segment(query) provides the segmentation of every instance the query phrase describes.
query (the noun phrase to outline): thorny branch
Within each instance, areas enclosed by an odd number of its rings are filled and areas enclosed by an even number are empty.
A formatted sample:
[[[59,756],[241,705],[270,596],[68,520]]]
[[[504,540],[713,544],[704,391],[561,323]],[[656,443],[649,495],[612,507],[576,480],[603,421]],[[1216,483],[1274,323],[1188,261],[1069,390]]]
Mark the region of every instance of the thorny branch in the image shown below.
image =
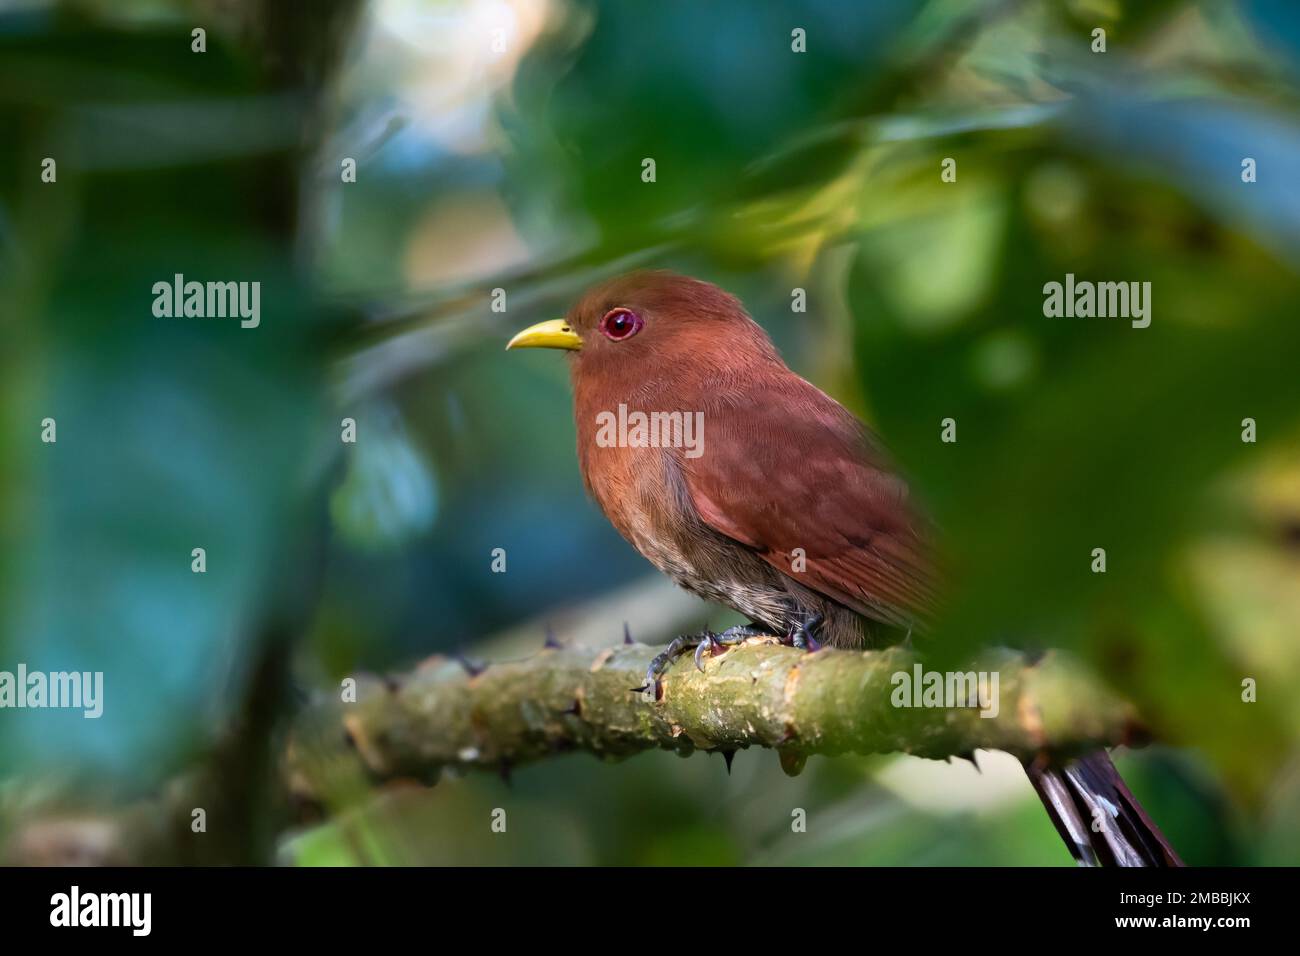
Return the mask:
[[[360,679],[354,701],[320,705],[300,719],[288,755],[291,788],[298,797],[331,800],[342,780],[434,779],[444,767],[501,770],[563,752],[582,751],[614,759],[650,749],[730,751],[754,745],[778,750],[791,773],[811,754],[902,752],[933,758],[970,755],[976,748],[1005,750],[1025,760],[1065,756],[1087,748],[1131,742],[1139,733],[1133,712],[1066,657],[1052,653],[1034,662],[1013,651],[992,652],[971,669],[997,674],[996,715],[982,716],[980,706],[895,707],[903,673],[912,679],[917,658],[902,648],[862,652],[828,649],[811,654],[758,638],[705,659],[702,673],[686,657],[664,675],[659,700],[635,691],[656,648],[636,644],[600,649],[548,647],[531,658],[477,668],[446,657],[433,657],[404,676]]]
[[[404,675],[358,678],[355,700],[345,701],[342,691],[298,714],[284,755],[286,782],[302,811],[322,806],[337,812],[368,799],[376,782],[414,779],[432,782],[444,768],[503,770],[570,750],[616,759],[651,749],[730,752],[750,745],[776,749],[787,772],[796,773],[810,754],[902,752],[933,758],[968,756],[977,748],[1009,751],[1024,760],[1059,759],[1096,746],[1133,742],[1141,735],[1132,711],[1066,656],[1051,653],[1037,660],[1006,650],[991,652],[970,668],[997,675],[996,716],[982,717],[980,707],[895,707],[901,673],[915,677],[916,657],[904,648],[859,652],[828,649],[811,654],[759,638],[704,659],[701,673],[687,655],[665,674],[658,699],[635,691],[658,648],[636,644],[601,649],[549,646],[528,659],[478,666],[435,656]],[[36,806],[0,845],[0,858],[9,863],[191,863],[205,840],[190,827],[193,808],[210,802],[212,780],[201,774],[174,781],[164,794],[112,811]]]

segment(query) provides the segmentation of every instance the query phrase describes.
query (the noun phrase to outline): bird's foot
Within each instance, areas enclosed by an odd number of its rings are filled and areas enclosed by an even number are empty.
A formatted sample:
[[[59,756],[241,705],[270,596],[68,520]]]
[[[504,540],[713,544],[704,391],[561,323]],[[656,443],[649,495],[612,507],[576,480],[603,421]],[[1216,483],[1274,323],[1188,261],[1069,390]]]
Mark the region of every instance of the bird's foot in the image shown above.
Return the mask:
[[[787,640],[794,647],[811,652],[819,651],[823,645],[816,639],[816,633],[824,621],[824,616],[818,613],[805,618],[788,632]]]
[[[702,672],[704,671],[703,658],[704,651],[708,648],[711,656],[723,650],[727,647],[737,645],[752,637],[762,636],[768,633],[770,629],[754,624],[732,626],[717,634],[710,634],[706,631],[707,639],[702,639],[696,647],[694,658],[695,666]]]
[[[722,643],[729,644],[735,644],[752,637],[768,636],[772,634],[772,629],[756,623],[752,623],[744,625],[738,625],[726,629],[717,636]]]
[[[707,630],[698,635],[681,635],[668,644],[665,650],[652,659],[647,670],[645,683],[641,687],[633,688],[633,692],[643,692],[657,684],[658,680],[671,664],[688,650],[694,648],[694,663],[700,671],[704,671],[703,658],[706,649],[713,655],[729,646],[739,645],[749,638],[766,634],[771,631],[755,624],[730,627],[718,634]]]

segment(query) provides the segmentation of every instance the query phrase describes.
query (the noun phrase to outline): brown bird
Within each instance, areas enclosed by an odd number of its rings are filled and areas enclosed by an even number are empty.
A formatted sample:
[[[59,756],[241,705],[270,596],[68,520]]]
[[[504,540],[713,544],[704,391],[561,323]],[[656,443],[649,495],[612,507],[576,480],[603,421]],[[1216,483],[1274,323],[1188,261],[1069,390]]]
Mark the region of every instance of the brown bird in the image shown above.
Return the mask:
[[[697,655],[757,634],[781,634],[797,646],[815,650],[821,641],[848,648],[924,627],[937,599],[933,533],[877,438],[841,405],[786,367],[768,337],[735,297],[709,283],[666,272],[641,272],[617,278],[590,289],[564,318],[540,323],[515,335],[506,348],[547,347],[570,352],[580,467],[588,490],[617,530],[648,560],[685,589],[745,614],[752,624],[713,634],[678,637],[651,665],[646,682],[652,685],[680,651],[695,646]],[[1027,767],[1031,780],[1070,849],[1081,863],[1180,865],[1176,855],[1130,793],[1102,750],[1062,768]],[[1098,813],[1108,814],[1116,826],[1092,827]]]

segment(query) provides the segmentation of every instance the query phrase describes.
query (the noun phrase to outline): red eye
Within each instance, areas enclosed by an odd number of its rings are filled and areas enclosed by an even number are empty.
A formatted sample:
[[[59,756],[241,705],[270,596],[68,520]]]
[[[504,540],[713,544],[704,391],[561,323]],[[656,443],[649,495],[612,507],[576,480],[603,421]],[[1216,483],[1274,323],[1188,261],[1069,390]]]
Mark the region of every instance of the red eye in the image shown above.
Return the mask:
[[[614,341],[620,341],[630,337],[640,330],[644,323],[642,319],[635,313],[625,308],[616,308],[606,313],[599,325],[600,331],[608,338]]]

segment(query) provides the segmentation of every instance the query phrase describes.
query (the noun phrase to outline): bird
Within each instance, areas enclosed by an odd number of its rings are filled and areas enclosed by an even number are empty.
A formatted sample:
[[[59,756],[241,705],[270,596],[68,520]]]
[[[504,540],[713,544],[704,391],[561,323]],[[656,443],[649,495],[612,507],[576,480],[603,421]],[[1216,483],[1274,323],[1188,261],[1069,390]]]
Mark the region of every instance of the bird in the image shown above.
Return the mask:
[[[791,370],[738,298],[709,282],[666,270],[643,270],[607,279],[583,293],[564,317],[541,322],[516,333],[506,347],[560,349],[569,355],[580,470],[586,489],[613,526],[648,561],[684,589],[743,614],[750,622],[721,632],[678,636],[650,665],[646,685],[654,685],[676,657],[694,646],[697,665],[704,654],[758,635],[779,635],[800,648],[871,646],[929,630],[942,584],[936,529],[878,436],[833,398]],[[1105,749],[1060,766],[1027,762],[1027,775],[1072,854],[1081,865],[1177,866],[1180,857],[1128,790]],[[1095,826],[1100,814],[1115,825]]]

